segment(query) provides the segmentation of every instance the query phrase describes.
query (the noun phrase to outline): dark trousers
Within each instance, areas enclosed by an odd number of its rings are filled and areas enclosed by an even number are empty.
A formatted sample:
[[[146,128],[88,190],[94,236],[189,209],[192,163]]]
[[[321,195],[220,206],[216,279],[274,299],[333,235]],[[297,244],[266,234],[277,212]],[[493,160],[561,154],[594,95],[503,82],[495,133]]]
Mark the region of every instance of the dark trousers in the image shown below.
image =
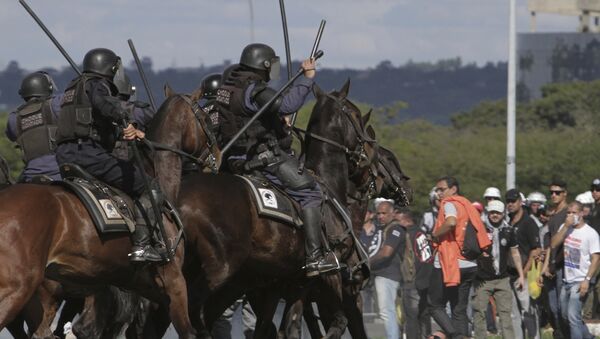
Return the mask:
[[[56,159],[59,164],[70,163],[76,164],[98,179],[106,183],[123,191],[135,199],[139,198],[145,189],[143,173],[133,162],[119,159],[98,144],[90,140],[86,140],[81,143],[73,142],[64,143],[59,145],[56,150]]]
[[[434,268],[432,272],[428,296],[431,309],[431,315],[445,333],[451,336],[461,335],[466,336],[470,336],[469,329],[469,321],[467,315],[467,310],[471,285],[477,271],[476,267],[460,269],[461,275],[461,281],[458,286],[446,287],[443,281],[443,274],[441,269]],[[450,302],[452,316],[451,320],[446,313],[446,302]]]
[[[414,284],[409,284],[413,286],[403,287],[402,290],[402,301],[405,318],[404,331],[407,339],[419,339],[431,333],[431,320],[429,312],[429,307],[427,299],[428,291],[427,289],[419,289],[415,288]]]

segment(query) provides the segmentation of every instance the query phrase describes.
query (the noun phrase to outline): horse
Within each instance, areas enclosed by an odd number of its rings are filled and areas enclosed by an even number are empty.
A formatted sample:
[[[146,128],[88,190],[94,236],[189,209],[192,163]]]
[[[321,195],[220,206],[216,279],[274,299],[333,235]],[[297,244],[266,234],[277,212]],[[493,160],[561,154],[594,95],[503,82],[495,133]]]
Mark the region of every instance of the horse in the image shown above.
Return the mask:
[[[263,286],[272,286],[273,281],[286,282],[296,285],[305,281],[302,268],[304,259],[304,240],[302,234],[290,226],[259,217],[250,191],[242,178],[224,173],[217,175],[199,173],[190,175],[182,180],[177,202],[177,206],[186,227],[186,258],[184,270],[189,286],[191,310],[197,329],[207,331],[216,317],[239,296],[253,289]],[[360,118],[360,110],[346,99],[349,87],[349,82],[338,92],[327,94],[314,85],[314,90],[317,100],[308,129],[311,134],[333,135],[334,143],[323,143],[309,138],[306,143],[306,167],[314,170],[331,197],[345,205],[346,187],[346,177],[351,176],[355,180],[364,180],[363,169],[372,167],[376,153],[376,143],[366,137]],[[325,204],[324,211],[325,224],[329,235],[344,233],[340,216],[329,204]],[[344,236],[337,239],[335,249],[342,260],[354,255],[353,238]],[[332,303],[341,303],[341,280],[337,274],[328,277],[334,284]],[[254,309],[264,309],[266,313],[274,311],[278,297],[265,302],[255,300],[252,304]],[[360,269],[359,259],[354,258],[351,268]],[[337,313],[340,326],[344,326],[343,314]],[[166,325],[157,329],[159,335]],[[229,208],[236,212],[223,211]]]
[[[51,185],[16,184],[0,192],[0,201],[4,206],[0,214],[0,257],[7,258],[0,269],[0,329],[4,328],[24,307],[32,304],[39,309],[40,305],[35,293],[45,276],[60,282],[64,286],[74,286],[81,287],[88,291],[99,285],[116,285],[137,291],[142,295],[165,305],[177,331],[182,338],[195,338],[196,334],[188,315],[186,284],[182,274],[183,250],[181,246],[174,249],[173,261],[165,265],[140,268],[130,264],[127,255],[131,246],[129,237],[125,235],[106,235],[99,237],[86,209],[76,196],[60,186]],[[148,130],[147,136],[156,137],[153,147],[186,154],[191,158],[212,152],[207,147],[209,138],[205,130],[197,120],[193,103],[201,96],[199,91],[190,96],[172,95],[161,106]],[[168,219],[164,218],[167,240],[177,239],[177,231]],[[30,334],[38,327],[39,317],[28,324]],[[187,105],[178,104],[179,111],[168,110],[174,103],[182,101]],[[173,183],[173,177],[158,177],[159,181]],[[167,137],[175,134],[179,136],[177,143]],[[179,127],[185,125],[185,130]]]
[[[377,174],[373,191],[367,187],[352,187],[348,193],[349,205],[355,234],[360,234],[362,228],[363,220],[369,200],[375,196],[392,199],[402,206],[408,206],[412,200],[412,190],[408,183],[409,178],[404,174],[394,153],[380,144],[378,150],[378,159]],[[348,320],[348,330],[352,337],[358,339],[367,337],[362,317],[362,302],[360,292],[366,281],[356,279],[352,281],[347,281],[344,285],[344,310]],[[313,338],[319,338],[323,336],[315,316],[311,307],[304,309],[304,315],[307,320],[308,329]],[[329,328],[332,321],[329,316],[331,312],[328,308],[328,304],[319,300],[318,290],[317,295],[313,295],[313,300],[317,302],[321,320],[325,329]],[[287,321],[281,324],[280,333],[288,333],[288,337],[299,337],[301,322]],[[287,319],[300,319],[302,308],[297,305],[291,307],[291,314],[287,315]],[[375,140],[375,133],[370,125],[366,131]]]

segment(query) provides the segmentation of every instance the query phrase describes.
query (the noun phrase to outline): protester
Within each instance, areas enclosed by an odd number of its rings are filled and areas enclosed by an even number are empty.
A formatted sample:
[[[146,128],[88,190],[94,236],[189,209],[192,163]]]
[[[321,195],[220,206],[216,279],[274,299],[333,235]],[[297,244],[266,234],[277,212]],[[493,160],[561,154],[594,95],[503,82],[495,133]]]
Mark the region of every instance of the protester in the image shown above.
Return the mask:
[[[564,259],[562,243],[556,246],[552,246],[547,250],[542,271],[543,278],[542,282],[548,295],[548,301],[552,315],[551,319],[551,324],[554,330],[553,335],[555,339],[564,338],[568,337],[568,325],[564,323],[561,317],[560,294],[562,290]],[[567,213],[567,198],[568,194],[567,189],[567,183],[560,179],[556,178],[549,184],[550,198],[553,204],[552,215],[548,222],[548,229],[547,238],[543,241],[550,244],[550,239],[557,234],[558,230],[565,220]]]
[[[432,316],[445,333],[451,337],[470,336],[467,312],[471,284],[477,272],[477,263],[472,259],[466,259],[463,255],[467,225],[471,224],[476,231],[475,240],[480,248],[487,248],[491,243],[487,236],[479,214],[467,199],[459,195],[460,190],[458,181],[453,177],[441,177],[436,184],[436,191],[442,200],[438,217],[433,231],[434,243],[436,251],[429,291],[429,296]],[[446,309],[446,302],[450,302],[451,307],[452,319],[449,318]]]
[[[529,216],[524,207],[522,195],[517,189],[511,189],[506,192],[505,196],[506,206],[509,216],[509,223],[513,228],[521,258],[522,266],[522,271],[526,274],[531,268],[535,258],[540,254],[539,228],[534,220]],[[519,268],[516,262],[511,262],[509,270],[513,292],[513,309],[512,313],[513,321],[513,328],[517,338],[526,337],[539,337],[537,310],[531,303],[527,284],[526,286],[521,284],[521,288],[516,288],[515,283],[520,277]]]
[[[583,216],[583,205],[577,201],[568,204],[567,215],[564,223],[560,226],[559,230],[552,238],[552,247],[556,248],[563,243],[564,250],[564,283],[560,294],[561,314],[563,320],[569,324],[570,338],[574,339],[593,338],[581,317],[582,306],[590,289],[590,282],[597,270],[600,259],[600,238],[595,230],[585,223]]]
[[[507,262],[510,255],[516,265],[519,275],[516,281],[517,288],[523,288],[525,279],[521,267],[521,259],[515,235],[515,230],[504,220],[504,204],[497,200],[491,200],[486,207],[487,213],[485,224],[487,233],[492,243],[492,250],[490,254],[482,256],[478,261],[478,273],[474,284],[473,309],[473,317],[475,333],[475,338],[485,338],[486,332],[485,314],[490,296],[494,299],[500,319],[503,338],[514,339],[515,335],[511,318],[511,311],[513,307],[513,300]]]
[[[402,302],[405,319],[404,331],[407,339],[420,339],[425,335],[431,333],[431,321],[427,298],[427,294],[431,272],[433,256],[430,242],[425,234],[415,223],[410,213],[407,209],[397,209],[395,216],[401,226],[405,228],[407,242],[399,249],[402,255],[401,274]]]
[[[387,339],[397,339],[401,338],[399,327],[396,315],[395,301],[397,292],[400,286],[401,275],[400,270],[401,261],[400,256],[400,250],[405,244],[405,230],[394,218],[394,207],[393,202],[387,201],[382,201],[377,206],[377,218],[379,223],[383,229],[382,234],[382,242],[375,255],[371,257],[370,262],[376,290],[380,317],[384,323]]]

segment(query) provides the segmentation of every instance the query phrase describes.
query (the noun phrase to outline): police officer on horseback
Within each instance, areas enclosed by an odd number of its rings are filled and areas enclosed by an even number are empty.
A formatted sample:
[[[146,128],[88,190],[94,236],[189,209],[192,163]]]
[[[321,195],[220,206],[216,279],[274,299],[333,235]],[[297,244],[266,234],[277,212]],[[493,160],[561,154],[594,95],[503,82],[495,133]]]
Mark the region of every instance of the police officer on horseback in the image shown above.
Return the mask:
[[[40,71],[28,75],[22,81],[19,94],[26,102],[9,115],[5,133],[10,140],[16,142],[21,150],[25,166],[18,180],[20,182],[30,182],[36,177],[42,177],[48,180],[60,180],[61,178],[54,152],[55,144],[56,124],[59,114],[62,95],[53,96],[56,86],[52,78],[46,72]]]
[[[125,127],[123,122],[132,121],[131,107],[124,99],[131,90],[131,86],[125,74],[120,58],[113,51],[103,48],[97,48],[89,51],[84,58],[82,75],[74,79],[66,89],[58,124],[56,157],[59,164],[73,163],[98,179],[127,193],[135,200],[136,212],[136,228],[132,237],[133,247],[129,257],[132,262],[163,261],[162,257],[158,250],[151,245],[151,232],[149,225],[154,226],[156,222],[154,213],[152,213],[150,196],[155,190],[148,192],[144,183],[144,172],[131,161],[117,158],[111,153],[117,140],[121,137],[126,140],[143,139],[145,134],[129,122]]]
[[[321,214],[322,196],[320,188],[313,177],[305,172],[298,174],[298,161],[293,155],[291,148],[292,139],[288,132],[287,117],[299,110],[310,92],[315,74],[315,60],[309,59],[302,62],[304,73],[286,93],[277,99],[259,119],[255,120],[239,139],[232,145],[228,165],[233,172],[259,172],[274,184],[281,187],[302,206],[303,211],[302,216],[305,234],[306,276],[311,277],[340,268],[334,253],[324,253],[321,238]],[[271,47],[264,44],[254,43],[245,47],[241,55],[239,64],[229,68],[224,74],[223,83],[217,92],[216,100],[221,122],[220,131],[223,143],[229,141],[277,92],[268,86],[268,81],[279,78],[279,58]]]

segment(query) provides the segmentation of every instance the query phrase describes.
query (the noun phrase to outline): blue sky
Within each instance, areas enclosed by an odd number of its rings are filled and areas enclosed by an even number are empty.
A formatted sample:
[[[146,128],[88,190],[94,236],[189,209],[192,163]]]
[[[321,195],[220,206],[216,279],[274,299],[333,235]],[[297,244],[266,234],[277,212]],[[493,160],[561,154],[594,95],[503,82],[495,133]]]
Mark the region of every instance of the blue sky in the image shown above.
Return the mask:
[[[331,68],[360,68],[373,67],[383,60],[390,60],[395,66],[410,61],[430,61],[459,56],[466,62],[481,62],[507,60],[508,0],[286,0],[286,6],[293,59],[297,60],[308,55],[320,21],[324,18],[327,22],[321,46],[325,53],[320,66]],[[225,58],[236,62],[242,47],[251,42],[250,2],[254,12],[254,41],[271,44],[284,60],[285,56],[278,0],[28,0],[29,5],[35,10],[76,62],[80,61],[87,50],[97,47],[111,48],[121,55],[127,64],[132,60],[126,39],[132,38],[140,56],[151,56],[156,70],[172,66],[191,67],[221,63]],[[68,65],[42,31],[16,0],[0,0],[0,70],[11,60],[18,60],[21,67],[31,70],[46,66],[59,67]],[[545,14],[540,14],[537,19],[539,31],[574,31],[578,25],[577,18]],[[517,0],[518,12],[518,31],[529,31],[529,17],[525,0]]]

